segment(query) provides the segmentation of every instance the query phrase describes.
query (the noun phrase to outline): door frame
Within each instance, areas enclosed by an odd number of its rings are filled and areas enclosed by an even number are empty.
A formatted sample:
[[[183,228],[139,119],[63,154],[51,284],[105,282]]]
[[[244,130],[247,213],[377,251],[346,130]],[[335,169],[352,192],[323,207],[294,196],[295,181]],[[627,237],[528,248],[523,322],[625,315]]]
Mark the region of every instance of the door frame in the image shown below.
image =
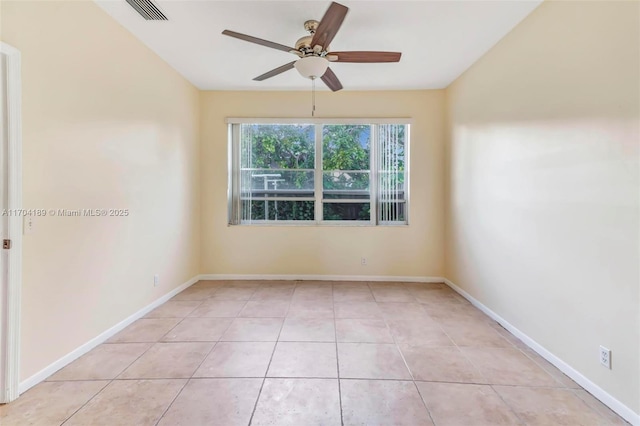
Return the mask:
[[[5,383],[0,383],[0,403],[7,403],[19,397],[20,363],[20,317],[22,273],[22,245],[23,223],[23,215],[8,215],[8,236],[11,240],[11,247],[8,252],[7,285],[6,299],[1,307],[0,312],[4,312],[4,318],[0,318],[0,347],[4,355],[0,359],[0,366],[2,370]],[[7,98],[7,190],[7,209],[16,210],[22,209],[22,139],[21,116],[21,56],[19,50],[3,42],[0,42],[0,53],[6,62],[6,73],[5,77],[7,86],[6,94]]]

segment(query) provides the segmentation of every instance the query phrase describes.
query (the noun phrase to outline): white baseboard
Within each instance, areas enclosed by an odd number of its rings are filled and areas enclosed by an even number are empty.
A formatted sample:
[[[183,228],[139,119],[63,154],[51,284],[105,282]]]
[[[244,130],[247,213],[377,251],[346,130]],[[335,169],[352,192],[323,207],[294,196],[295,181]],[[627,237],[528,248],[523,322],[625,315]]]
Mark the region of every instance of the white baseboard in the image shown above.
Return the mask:
[[[56,361],[30,377],[21,382],[19,386],[19,393],[21,394],[44,380],[59,370],[80,357],[119,332],[157,307],[161,305],[183,290],[189,287],[198,281],[200,277],[196,276],[171,291],[128,317],[76,349]]]
[[[608,393],[596,384],[587,378],[564,361],[556,356],[548,350],[524,333],[515,327],[454,283],[447,279],[443,279],[446,284],[480,310],[493,319],[537,353],[556,367],[561,371],[572,379],[608,407],[634,426],[640,426],[640,415]]]
[[[444,283],[446,278],[440,277],[414,276],[384,276],[362,275],[272,275],[256,274],[252,275],[230,274],[203,274],[199,276],[199,280],[298,280],[321,281],[375,281],[404,282]]]

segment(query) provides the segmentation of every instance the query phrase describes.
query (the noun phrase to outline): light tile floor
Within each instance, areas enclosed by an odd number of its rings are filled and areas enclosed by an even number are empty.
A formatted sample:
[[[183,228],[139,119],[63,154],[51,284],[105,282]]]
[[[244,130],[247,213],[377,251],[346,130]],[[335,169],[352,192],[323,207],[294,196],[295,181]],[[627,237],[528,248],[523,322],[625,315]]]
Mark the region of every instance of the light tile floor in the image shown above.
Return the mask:
[[[16,402],[0,407],[1,426],[20,425],[132,425],[296,425],[443,425],[466,426],[514,425],[625,425],[623,420],[530,349],[443,284],[335,282],[227,281],[200,281],[20,397]]]

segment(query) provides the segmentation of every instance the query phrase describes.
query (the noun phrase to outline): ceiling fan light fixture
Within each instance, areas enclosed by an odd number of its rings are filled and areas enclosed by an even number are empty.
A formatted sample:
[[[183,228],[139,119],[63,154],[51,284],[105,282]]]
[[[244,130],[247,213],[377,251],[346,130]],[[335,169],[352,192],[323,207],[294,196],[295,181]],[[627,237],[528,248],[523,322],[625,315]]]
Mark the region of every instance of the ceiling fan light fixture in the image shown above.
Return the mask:
[[[300,59],[295,62],[294,66],[303,77],[311,79],[322,77],[325,73],[329,65],[329,61],[323,57],[313,56],[309,56]]]

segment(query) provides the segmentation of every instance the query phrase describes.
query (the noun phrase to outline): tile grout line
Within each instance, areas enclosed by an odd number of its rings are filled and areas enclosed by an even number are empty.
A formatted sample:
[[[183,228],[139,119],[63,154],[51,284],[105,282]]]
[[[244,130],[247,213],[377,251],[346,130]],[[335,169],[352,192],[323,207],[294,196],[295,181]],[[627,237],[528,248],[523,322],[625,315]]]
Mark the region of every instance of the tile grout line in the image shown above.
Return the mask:
[[[267,377],[269,369],[279,342],[281,333],[285,323],[286,317],[290,309],[291,305],[291,300],[290,298],[285,316],[282,320],[282,323],[274,344],[273,350],[266,369],[264,375],[252,412],[249,421],[248,426],[251,426],[257,408]],[[294,292],[297,285],[297,283],[294,287]]]
[[[395,348],[399,353],[404,364],[411,378],[411,382],[412,382],[429,417],[433,425],[436,425],[431,412],[419,389],[414,376],[396,339],[396,338],[392,332],[385,316],[386,315],[382,315],[382,318],[385,324],[388,329],[394,343]],[[411,296],[415,298],[412,293]],[[378,304],[377,300],[375,304]]]
[[[331,284],[332,302],[333,315],[334,325],[335,347],[336,355],[337,379],[338,389],[339,402],[340,416],[341,426],[344,426],[343,403],[342,401],[341,382],[339,362],[338,338],[337,331],[337,322],[335,310],[335,301],[334,294],[335,288],[334,284]]]
[[[566,388],[567,391],[571,392],[574,397],[578,398],[588,409],[594,412],[599,416],[600,416],[603,421],[607,421],[605,414],[598,409],[589,405],[585,400],[577,395],[577,391],[581,390],[585,392],[591,396],[597,400],[595,401],[601,402],[585,389],[578,389]],[[611,410],[612,413],[621,418],[619,415]],[[629,423],[624,419],[622,419],[627,425]],[[606,409],[610,410],[609,408],[605,406]]]
[[[527,423],[522,419],[511,405],[507,403],[507,402],[502,396],[494,387],[495,385],[491,384],[487,384],[490,388],[498,397],[505,405],[514,415],[521,425],[526,425]]]
[[[409,291],[412,295],[421,308],[426,314],[437,326],[442,332],[452,343],[457,349],[461,352],[457,344],[451,337],[444,329],[441,324],[437,321],[430,315],[428,310],[423,303],[414,296],[410,289]],[[434,425],[436,425],[436,423],[425,399],[419,389],[417,382],[413,376],[413,372],[412,374],[413,382],[428,413],[430,418]],[[406,364],[406,360],[399,346],[398,347]],[[408,362],[407,367],[408,369]]]
[[[200,306],[203,304],[206,299],[201,299],[199,305],[193,309],[190,313],[183,317],[159,317],[154,319],[166,318],[181,318],[179,322],[177,323],[156,341],[154,342],[119,342],[122,343],[150,343],[150,346],[139,356],[119,373],[113,380],[122,380],[118,378],[129,368],[157,344],[160,343],[173,343],[171,342],[162,342],[162,339],[180,324],[192,313]],[[148,319],[152,319],[154,318],[146,318]]]
[[[509,342],[512,346],[514,348],[524,355],[527,359],[531,360],[534,364],[544,371],[547,375],[551,376],[561,387],[562,388],[571,389],[571,388],[563,383],[557,378],[550,373],[543,367],[541,363],[528,354],[522,349],[514,344],[510,342]],[[561,374],[565,374],[559,370],[557,371]],[[554,368],[558,369],[554,365],[553,369]],[[568,378],[571,380],[573,379]]]
[[[62,422],[61,421],[60,426],[62,426],[66,423],[81,410],[94,399],[106,389],[115,379],[110,379],[112,380],[108,380],[108,384],[107,382],[104,387],[103,387],[94,395],[90,398],[76,410]]]
[[[477,366],[472,361],[462,349],[450,335],[446,331],[438,321],[436,322],[444,334],[450,339],[454,346],[466,361],[477,371],[479,375],[486,383],[479,383],[479,385],[485,386],[489,386],[494,393],[501,399],[506,406],[515,416],[521,424],[525,424],[519,416],[515,412],[512,407],[508,404],[502,398],[489,382],[489,380]],[[424,310],[428,313],[426,309]],[[461,384],[465,384],[464,382]]]
[[[481,370],[476,366],[462,349],[438,321],[434,320],[440,329],[447,337],[451,341],[453,345],[467,362],[475,369],[480,377],[484,380],[486,385],[490,385],[489,380]],[[426,308],[425,310],[428,315],[428,311]]]
[[[193,377],[197,371],[221,340],[218,339],[214,344],[207,354],[203,358],[202,360],[191,375],[191,377],[187,378],[183,385],[172,400],[168,405],[156,422],[155,425],[158,425],[172,406],[177,399],[181,394]],[[219,287],[216,287],[211,296],[203,299],[198,307],[203,305],[207,300],[211,300],[213,295],[215,295],[219,289],[225,287],[223,286]],[[233,322],[233,319],[221,334],[220,337],[226,332]],[[243,309],[247,302],[246,300]],[[187,316],[182,319],[185,319],[189,316]],[[171,342],[174,343],[181,343],[179,342]],[[194,309],[190,314],[196,310]]]
[[[170,409],[189,383],[190,383],[198,369],[199,369],[206,359],[213,351],[218,345],[219,339],[217,340],[199,364],[194,370],[190,377],[188,378],[169,404],[155,423],[156,426],[160,423],[166,414]],[[233,322],[233,319],[225,329],[220,335],[220,338],[226,332]],[[211,300],[211,295],[209,298],[203,299],[199,306],[202,306],[207,300]],[[221,287],[217,287],[212,295],[216,293]],[[194,309],[191,313],[192,313],[196,310]]]
[[[489,379],[482,372],[472,361],[457,343],[449,334],[442,325],[439,321],[434,320],[437,324],[443,333],[448,337],[455,347],[463,357],[478,373],[482,377],[486,383],[479,383],[475,385],[488,386],[514,415],[522,425],[526,424],[509,404],[505,401],[500,393],[496,391],[493,384],[489,383]],[[511,345],[508,347],[513,347],[517,349],[514,345],[501,335],[501,337]],[[429,314],[428,309],[421,305],[427,314]],[[459,384],[472,384],[467,382],[462,382]],[[454,383],[459,383],[457,382],[451,382]],[[435,383],[439,383],[434,381],[433,381]],[[425,404],[426,407],[426,401]]]
[[[182,379],[185,380],[184,384],[181,386],[179,390],[171,401],[167,406],[166,408],[159,417],[157,421],[153,425],[158,425],[167,412],[184,389],[187,385],[189,383],[190,379]],[[171,379],[174,380],[178,380],[176,379]],[[166,380],[168,379],[163,379]]]
[[[479,374],[487,383],[482,383],[458,382],[449,382],[427,381],[433,383],[441,383],[464,384],[474,384],[484,386],[489,386],[494,393],[504,402],[506,406],[515,416],[521,424],[525,424],[519,416],[515,412],[510,405],[506,403],[498,393],[488,381],[488,380],[485,376],[480,370],[468,357],[452,337],[447,332],[440,322],[436,320],[434,321],[445,335],[447,336],[454,346],[459,352],[463,357]],[[421,306],[430,317],[429,312],[427,308],[421,302]],[[422,399],[426,407],[426,403],[422,397],[422,394],[420,394]],[[503,337],[503,339],[512,345],[507,339]]]
[[[140,319],[153,319],[174,318],[187,318],[208,299],[194,300],[173,300],[169,299],[169,300],[151,311]],[[148,315],[154,314],[152,313],[164,306],[168,303],[182,303],[184,302],[198,302],[198,305],[193,308],[188,314],[182,317],[163,316],[151,317]]]
[[[129,368],[136,362],[154,346],[161,340],[154,342],[113,342],[110,344],[114,344],[121,343],[119,344],[136,343],[150,343],[149,347],[124,368],[121,372],[117,374],[115,378],[109,379],[108,383],[98,392],[83,404],[61,423],[61,426],[68,422],[68,421],[100,394],[110,385],[115,381]],[[181,323],[186,317],[184,317],[179,321],[169,330],[159,339],[161,339],[167,334]]]

